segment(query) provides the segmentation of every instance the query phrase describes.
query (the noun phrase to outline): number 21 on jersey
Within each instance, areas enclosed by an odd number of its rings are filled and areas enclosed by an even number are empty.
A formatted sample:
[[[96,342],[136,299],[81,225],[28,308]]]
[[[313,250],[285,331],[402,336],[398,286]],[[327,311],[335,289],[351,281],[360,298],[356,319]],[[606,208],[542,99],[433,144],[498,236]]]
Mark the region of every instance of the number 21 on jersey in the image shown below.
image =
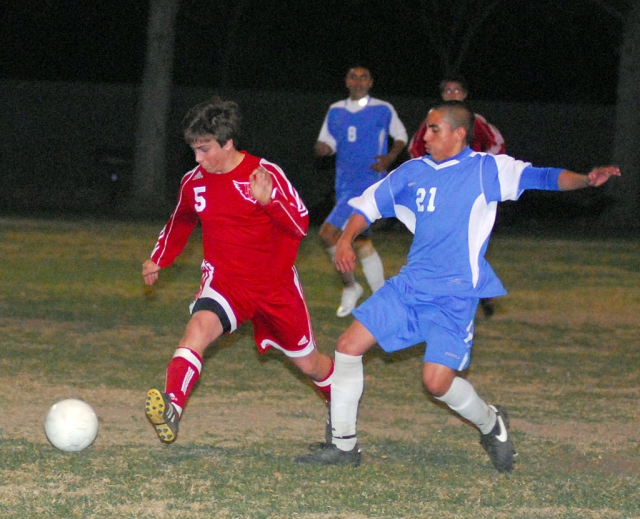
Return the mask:
[[[424,201],[427,195],[427,192],[425,188],[419,188],[416,193],[416,203],[418,212],[424,212],[425,210]],[[434,203],[437,189],[436,187],[429,188],[429,198],[428,203],[426,207],[426,212],[431,212],[435,211],[435,207]]]

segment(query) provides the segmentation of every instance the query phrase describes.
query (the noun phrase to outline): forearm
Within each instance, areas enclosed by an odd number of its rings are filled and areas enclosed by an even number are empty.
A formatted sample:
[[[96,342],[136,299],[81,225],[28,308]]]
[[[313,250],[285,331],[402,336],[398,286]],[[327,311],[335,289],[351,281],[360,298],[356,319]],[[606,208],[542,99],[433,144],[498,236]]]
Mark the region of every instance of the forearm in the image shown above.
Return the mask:
[[[357,213],[353,213],[350,217],[346,226],[339,240],[351,244],[359,234],[361,234],[369,225],[369,224],[365,217],[361,214]]]
[[[259,200],[264,210],[269,216],[275,227],[285,234],[300,240],[306,236],[309,222],[308,211],[304,203],[295,189],[280,170],[274,167],[269,167],[270,173],[263,169],[263,173],[261,177],[269,181],[264,185],[268,187],[269,196],[267,201]]]
[[[165,268],[172,264],[175,259],[183,250],[190,236],[197,224],[198,218],[194,214],[186,213],[180,213],[176,211],[172,216],[161,232],[157,242],[151,254],[150,259],[160,267]]]
[[[588,175],[578,173],[568,170],[563,170],[558,177],[558,186],[560,191],[568,191],[581,189],[592,186],[591,180]]]
[[[393,163],[397,158],[400,154],[404,148],[406,143],[404,141],[400,140],[396,140],[393,144],[387,155],[390,159],[390,163]]]

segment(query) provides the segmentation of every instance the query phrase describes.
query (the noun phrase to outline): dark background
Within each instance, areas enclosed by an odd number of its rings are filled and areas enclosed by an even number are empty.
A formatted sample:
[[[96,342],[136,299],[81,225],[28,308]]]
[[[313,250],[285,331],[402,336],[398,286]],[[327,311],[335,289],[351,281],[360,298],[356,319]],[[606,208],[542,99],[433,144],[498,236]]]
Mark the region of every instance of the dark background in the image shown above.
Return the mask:
[[[321,0],[249,1],[239,28],[227,85],[220,85],[219,69],[228,37],[228,2],[183,0],[178,15],[174,77],[175,85],[303,92],[343,92],[343,78],[348,67],[358,62],[372,69],[376,83],[373,93],[382,97],[391,95],[436,97],[437,85],[444,71],[433,49],[428,44],[426,30],[420,23],[415,2],[398,1]],[[614,104],[621,24],[588,0],[504,0],[481,27],[460,70],[470,83],[472,99],[504,101]],[[1,17],[0,78],[119,83],[139,83],[143,68],[148,2],[124,0],[98,2],[86,0],[23,0],[6,4]]]
[[[347,68],[358,63],[370,67],[376,80],[371,94],[393,103],[411,136],[438,94],[438,83],[444,71],[418,19],[415,2],[340,0],[281,1],[247,0],[247,9],[239,25],[226,82],[220,72],[229,43],[229,7],[241,1],[182,0],[177,22],[174,79],[167,149],[168,205],[173,205],[180,178],[193,164],[193,157],[180,136],[180,120],[189,107],[218,91],[239,102],[244,114],[244,137],[241,146],[282,166],[307,203],[316,222],[321,221],[331,206],[333,175],[331,165],[313,160],[312,147],[329,104],[348,95],[343,82]],[[130,189],[138,94],[144,64],[148,2],[115,0],[98,3],[85,0],[24,0],[2,6],[0,61],[0,212],[79,213],[111,217]],[[472,107],[499,127],[505,138],[509,154],[541,166],[558,166],[583,171],[611,161],[617,80],[618,48],[622,42],[619,23],[587,0],[537,1],[504,0],[480,29],[461,68],[470,85]],[[547,194],[525,194],[513,219],[504,221],[596,217],[610,201],[598,190],[547,198]]]

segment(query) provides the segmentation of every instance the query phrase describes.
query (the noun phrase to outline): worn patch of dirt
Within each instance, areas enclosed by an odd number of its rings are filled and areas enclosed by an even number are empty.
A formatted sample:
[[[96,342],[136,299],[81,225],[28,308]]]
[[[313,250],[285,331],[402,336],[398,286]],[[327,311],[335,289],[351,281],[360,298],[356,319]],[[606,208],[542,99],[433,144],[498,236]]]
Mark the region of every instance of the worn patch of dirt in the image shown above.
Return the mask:
[[[306,399],[260,399],[255,403],[248,403],[245,393],[241,405],[232,398],[225,398],[201,391],[193,394],[181,423],[179,441],[198,443],[214,442],[222,446],[240,445],[247,442],[273,439],[286,441],[323,440],[326,407],[312,394]],[[160,444],[144,413],[145,392],[102,388],[80,389],[75,387],[51,386],[33,380],[11,379],[0,380],[0,390],[3,396],[4,414],[1,430],[4,437],[20,438],[37,443],[47,443],[44,431],[44,419],[51,404],[64,398],[80,398],[91,404],[99,417],[100,431],[96,445],[107,446],[122,444]],[[594,444],[616,448],[629,443],[630,439],[639,438],[640,419],[624,423],[586,423],[571,421],[556,421],[545,424],[535,423],[514,417],[511,421],[512,430],[536,438],[573,444],[578,449]],[[370,436],[407,440],[415,437],[415,431],[423,428],[468,426],[453,415],[443,417],[438,413],[430,413],[412,406],[385,405],[377,401],[375,406],[362,405],[359,417],[360,429]],[[397,427],[392,424],[397,421],[408,423],[409,427]]]

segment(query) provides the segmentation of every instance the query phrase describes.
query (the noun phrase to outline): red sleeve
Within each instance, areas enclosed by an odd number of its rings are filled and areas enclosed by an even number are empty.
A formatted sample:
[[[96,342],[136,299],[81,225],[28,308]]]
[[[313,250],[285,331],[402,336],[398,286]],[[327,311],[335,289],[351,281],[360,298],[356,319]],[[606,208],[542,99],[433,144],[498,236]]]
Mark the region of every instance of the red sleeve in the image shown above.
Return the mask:
[[[272,174],[273,180],[272,198],[270,202],[262,207],[271,219],[275,227],[286,235],[296,239],[301,240],[307,235],[309,220],[308,211],[297,192],[280,168],[274,164],[262,160],[260,164]]]
[[[191,200],[188,199],[185,188],[187,181],[191,176],[191,171],[182,180],[179,193],[177,206],[160,234],[157,242],[151,254],[151,258],[159,267],[164,268],[172,264],[176,257],[182,252],[191,234],[199,221],[197,214],[192,207]]]
[[[426,151],[425,152],[424,136],[426,132],[426,118],[421,124],[411,139],[408,146],[408,150],[412,157],[415,158],[421,157],[425,155]]]
[[[474,135],[471,147],[474,151],[486,152],[492,154],[501,154],[505,152],[505,143],[503,138],[497,128],[489,123],[481,116],[476,114],[474,129]]]

